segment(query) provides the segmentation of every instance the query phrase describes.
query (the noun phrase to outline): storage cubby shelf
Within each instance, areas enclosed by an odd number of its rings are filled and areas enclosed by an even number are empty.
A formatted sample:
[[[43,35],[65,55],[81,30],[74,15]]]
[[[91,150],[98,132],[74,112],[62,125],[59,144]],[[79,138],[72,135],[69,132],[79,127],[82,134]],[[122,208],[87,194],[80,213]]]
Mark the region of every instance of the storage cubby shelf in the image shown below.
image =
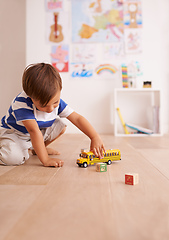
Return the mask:
[[[134,137],[139,136],[139,137],[150,136],[162,136],[161,127],[160,98],[160,89],[146,88],[139,89],[135,88],[115,88],[114,91],[114,136],[124,136],[128,137],[130,136]],[[135,130],[130,129],[132,128],[126,127],[130,134],[126,134],[122,123],[118,113],[117,109],[119,107],[122,118],[125,123],[132,124],[136,125],[142,128],[150,129],[154,132],[151,134],[145,134],[139,133]]]

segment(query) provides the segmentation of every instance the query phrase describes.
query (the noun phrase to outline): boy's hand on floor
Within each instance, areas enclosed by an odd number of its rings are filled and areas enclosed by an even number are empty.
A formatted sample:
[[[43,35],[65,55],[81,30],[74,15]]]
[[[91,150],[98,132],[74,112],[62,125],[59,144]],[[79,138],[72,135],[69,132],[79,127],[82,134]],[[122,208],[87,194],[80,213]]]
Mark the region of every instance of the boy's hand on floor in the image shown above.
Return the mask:
[[[48,158],[48,159],[43,165],[46,167],[62,167],[64,163],[65,162],[61,160],[56,158]]]

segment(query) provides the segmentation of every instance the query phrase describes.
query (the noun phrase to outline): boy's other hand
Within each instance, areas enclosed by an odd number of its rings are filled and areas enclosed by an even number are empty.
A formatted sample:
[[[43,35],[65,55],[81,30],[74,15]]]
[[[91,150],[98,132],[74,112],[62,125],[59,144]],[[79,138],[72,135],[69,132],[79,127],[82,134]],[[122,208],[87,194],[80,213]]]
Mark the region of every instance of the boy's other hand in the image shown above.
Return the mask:
[[[106,152],[104,145],[100,137],[98,136],[95,137],[91,139],[90,151],[91,151],[97,156],[95,157],[99,157],[99,159],[103,158],[103,152]]]
[[[46,167],[62,167],[64,163],[65,162],[61,160],[56,158],[48,158],[48,159],[43,165]]]

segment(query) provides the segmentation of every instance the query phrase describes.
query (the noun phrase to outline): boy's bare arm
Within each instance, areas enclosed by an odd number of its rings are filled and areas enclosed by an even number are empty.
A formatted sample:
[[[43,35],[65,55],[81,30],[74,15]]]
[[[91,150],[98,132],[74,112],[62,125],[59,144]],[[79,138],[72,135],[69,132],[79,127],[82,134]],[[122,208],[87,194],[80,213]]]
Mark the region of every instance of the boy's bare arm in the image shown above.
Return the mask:
[[[63,165],[63,161],[59,160],[61,159],[54,158],[50,158],[48,155],[44,142],[43,136],[40,130],[39,129],[37,122],[34,120],[24,120],[23,123],[30,135],[31,140],[32,144],[33,147],[38,157],[44,166],[49,166],[60,167]]]
[[[104,157],[103,156],[103,150],[105,153],[105,148],[103,143],[100,137],[96,131],[88,121],[88,120],[79,114],[75,112],[74,112],[68,116],[67,119],[70,121],[77,127],[92,140],[91,141],[90,149],[94,154],[100,158]]]

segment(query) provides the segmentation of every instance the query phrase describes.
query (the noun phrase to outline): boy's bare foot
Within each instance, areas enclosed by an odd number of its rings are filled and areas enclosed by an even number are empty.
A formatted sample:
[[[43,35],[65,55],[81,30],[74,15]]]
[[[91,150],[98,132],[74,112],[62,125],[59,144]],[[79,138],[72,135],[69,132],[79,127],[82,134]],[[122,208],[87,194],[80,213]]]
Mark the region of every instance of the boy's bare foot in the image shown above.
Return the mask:
[[[51,148],[46,148],[48,155],[59,155],[61,154],[57,151]],[[28,149],[30,150],[33,155],[36,155],[36,151],[35,153],[34,149],[30,149],[32,150]]]

